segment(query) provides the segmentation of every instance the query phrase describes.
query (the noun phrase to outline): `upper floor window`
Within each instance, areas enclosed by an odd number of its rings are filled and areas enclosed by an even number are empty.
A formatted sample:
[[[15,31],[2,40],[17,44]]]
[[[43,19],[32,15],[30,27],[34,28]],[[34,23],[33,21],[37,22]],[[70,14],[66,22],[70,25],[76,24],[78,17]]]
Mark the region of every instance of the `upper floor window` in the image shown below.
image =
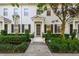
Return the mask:
[[[4,8],[3,16],[4,14],[4,16],[8,16],[8,9],[6,8]]]
[[[51,10],[47,10],[47,16],[51,16]]]
[[[40,15],[41,14],[41,10],[37,9],[37,13],[35,14]]]
[[[28,9],[26,8],[24,8],[24,16],[28,16]]]
[[[18,15],[18,8],[14,8],[14,15]]]

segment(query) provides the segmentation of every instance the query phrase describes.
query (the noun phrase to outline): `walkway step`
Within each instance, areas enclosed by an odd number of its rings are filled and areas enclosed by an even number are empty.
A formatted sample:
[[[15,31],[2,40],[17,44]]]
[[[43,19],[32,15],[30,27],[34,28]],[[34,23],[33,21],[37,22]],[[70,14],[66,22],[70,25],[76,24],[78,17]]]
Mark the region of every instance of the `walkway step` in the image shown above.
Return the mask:
[[[31,38],[31,43],[34,42],[41,42],[45,43],[45,38],[37,37],[32,39]]]

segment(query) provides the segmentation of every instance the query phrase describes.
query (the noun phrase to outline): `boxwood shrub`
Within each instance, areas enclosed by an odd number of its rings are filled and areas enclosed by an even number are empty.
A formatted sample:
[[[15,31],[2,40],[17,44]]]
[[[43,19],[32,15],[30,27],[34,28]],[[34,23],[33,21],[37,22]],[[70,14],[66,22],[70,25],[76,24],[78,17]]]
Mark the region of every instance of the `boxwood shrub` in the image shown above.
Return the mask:
[[[49,38],[48,39],[52,38],[51,37],[55,38],[53,37],[61,37],[61,34],[57,34],[49,33],[44,33],[43,32],[42,37],[44,37],[46,40],[48,36]],[[69,34],[64,34],[66,39],[70,38],[69,37]]]
[[[7,36],[1,35],[0,38],[0,43],[12,43],[16,44],[24,42],[30,41],[30,37],[28,40],[27,36],[23,35],[25,36],[15,36],[11,35],[13,36],[9,36],[5,35]]]
[[[72,39],[74,40],[70,39],[63,39],[59,37],[55,37],[49,40],[51,40],[50,43],[47,39],[46,42],[47,40],[47,44],[49,48],[51,51],[52,52],[56,52],[59,53],[57,52],[64,53],[78,53],[79,51],[79,40],[77,39]]]
[[[65,39],[62,38],[60,34],[52,34],[46,33],[48,34],[44,34],[45,40],[51,52],[64,53],[79,53],[79,40],[77,38],[73,38],[73,39],[68,37],[70,36],[67,34],[65,34]]]
[[[5,30],[1,30],[1,35],[7,35],[7,31]]]
[[[27,50],[28,44],[25,42],[24,42],[19,45],[15,46],[14,51],[15,52],[22,53],[20,52],[25,52],[26,48]]]
[[[0,53],[21,53],[25,52],[28,46],[27,42],[22,42],[22,43],[17,45],[11,44],[0,44]]]

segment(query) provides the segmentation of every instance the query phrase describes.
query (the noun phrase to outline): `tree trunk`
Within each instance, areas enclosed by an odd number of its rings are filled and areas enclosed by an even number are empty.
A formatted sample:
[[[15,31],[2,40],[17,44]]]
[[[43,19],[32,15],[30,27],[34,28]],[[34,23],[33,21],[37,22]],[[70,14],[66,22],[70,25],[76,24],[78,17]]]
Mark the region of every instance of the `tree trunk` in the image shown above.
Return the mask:
[[[65,26],[66,22],[65,23],[66,17],[66,15],[64,11],[64,6],[65,8],[64,3],[62,3],[62,14],[63,18],[61,28],[61,35],[63,39],[65,38],[64,35],[65,30]]]
[[[65,21],[63,21],[61,27],[61,36],[64,38],[65,26]]]

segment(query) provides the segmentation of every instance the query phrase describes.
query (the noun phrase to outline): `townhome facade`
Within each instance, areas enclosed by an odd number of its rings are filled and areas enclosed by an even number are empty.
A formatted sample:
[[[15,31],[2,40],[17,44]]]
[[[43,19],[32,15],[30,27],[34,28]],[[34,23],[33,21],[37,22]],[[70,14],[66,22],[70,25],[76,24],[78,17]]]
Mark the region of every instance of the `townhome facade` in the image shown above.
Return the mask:
[[[29,33],[33,33],[35,37],[36,36],[42,36],[43,33],[46,33],[47,28],[47,24],[50,24],[51,26],[51,32],[55,34],[60,34],[61,26],[61,22],[58,17],[54,14],[53,9],[52,11],[50,7],[47,11],[46,11],[41,14],[42,15],[37,15],[37,11],[38,7],[37,9],[37,4],[32,3],[30,4],[31,3],[27,4],[29,3],[23,4],[19,4],[19,7],[15,6],[14,7],[10,4],[6,4],[8,3],[4,4],[0,4],[0,33],[2,29],[3,30],[6,30],[8,34],[15,34],[14,27],[14,21],[12,16],[15,15],[19,15],[18,24],[18,30],[20,34],[25,33],[26,28],[27,29],[31,32]],[[69,34],[72,33],[73,29],[76,29],[78,34],[79,32],[79,22],[78,17],[76,17],[70,20],[66,23],[65,34]]]

